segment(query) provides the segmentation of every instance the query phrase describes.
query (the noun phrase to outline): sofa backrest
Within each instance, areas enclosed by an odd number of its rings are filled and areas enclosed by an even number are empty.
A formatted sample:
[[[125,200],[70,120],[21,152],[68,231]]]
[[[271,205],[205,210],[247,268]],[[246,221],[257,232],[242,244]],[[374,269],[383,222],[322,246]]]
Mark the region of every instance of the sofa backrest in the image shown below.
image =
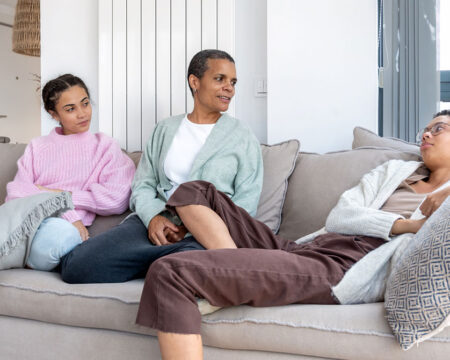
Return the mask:
[[[22,144],[0,143],[0,205],[3,204],[6,196],[6,187],[7,183],[13,180],[15,175],[17,171],[17,161],[22,155],[25,149],[26,144]]]
[[[418,154],[388,148],[368,147],[362,147],[357,149],[324,154],[300,153],[297,159],[295,168],[290,178],[282,213],[282,218],[279,235],[294,240],[323,227],[328,214],[344,191],[356,185],[364,174],[384,162],[392,159],[419,160]],[[6,194],[6,184],[13,179],[17,171],[17,161],[23,153],[26,146],[25,144],[0,144],[0,206],[4,201]],[[99,233],[120,222],[124,216],[119,215],[112,217],[98,217],[92,227],[93,233]],[[140,157],[140,151],[128,155],[137,163]]]
[[[294,240],[322,228],[330,211],[336,204],[341,194],[346,190],[357,185],[362,176],[377,166],[391,159],[402,159],[408,161],[412,160],[419,161],[419,156],[415,153],[386,148],[370,147],[362,147],[357,149],[323,154],[305,153],[300,153],[297,159],[295,170],[289,179],[289,183],[282,214],[282,222],[280,228],[279,235],[289,239]]]

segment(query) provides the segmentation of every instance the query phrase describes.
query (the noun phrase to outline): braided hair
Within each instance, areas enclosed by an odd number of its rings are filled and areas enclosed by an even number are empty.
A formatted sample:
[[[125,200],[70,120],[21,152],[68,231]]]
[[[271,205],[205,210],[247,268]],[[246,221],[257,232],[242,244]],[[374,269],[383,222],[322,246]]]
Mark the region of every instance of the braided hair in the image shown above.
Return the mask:
[[[195,76],[200,80],[208,69],[208,65],[207,63],[208,59],[225,59],[233,63],[235,63],[234,59],[226,52],[221,50],[211,49],[206,49],[208,50],[203,50],[194,55],[194,56],[190,62],[188,69],[187,80],[188,78],[188,84],[192,95],[194,95],[193,89],[189,83],[189,77],[191,74]]]
[[[62,93],[63,92],[71,87],[75,86],[79,86],[83,88],[86,92],[89,98],[90,97],[88,88],[82,80],[78,77],[71,74],[65,74],[47,82],[42,91],[42,96],[44,107],[47,112],[56,111],[55,107]]]

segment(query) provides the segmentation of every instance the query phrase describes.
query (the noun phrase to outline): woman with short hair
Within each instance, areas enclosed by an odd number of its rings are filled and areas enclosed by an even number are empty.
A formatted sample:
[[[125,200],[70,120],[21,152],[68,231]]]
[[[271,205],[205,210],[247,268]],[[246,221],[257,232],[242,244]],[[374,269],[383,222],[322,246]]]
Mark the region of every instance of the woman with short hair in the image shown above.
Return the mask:
[[[263,165],[259,142],[247,126],[225,113],[234,95],[237,79],[234,61],[230,55],[220,50],[202,50],[191,59],[188,71],[188,81],[194,100],[194,107],[191,113],[172,117],[157,123],[144,151],[133,182],[130,206],[135,213],[128,217],[122,224],[79,245],[62,260],[61,273],[64,281],[74,283],[121,282],[144,276],[152,262],[162,256],[181,251],[209,249],[227,245],[216,240],[213,244],[207,238],[195,239],[187,233],[187,229],[177,216],[173,216],[165,210],[166,202],[177,188],[186,181],[203,180],[212,183],[234,203],[255,216],[262,187]]]

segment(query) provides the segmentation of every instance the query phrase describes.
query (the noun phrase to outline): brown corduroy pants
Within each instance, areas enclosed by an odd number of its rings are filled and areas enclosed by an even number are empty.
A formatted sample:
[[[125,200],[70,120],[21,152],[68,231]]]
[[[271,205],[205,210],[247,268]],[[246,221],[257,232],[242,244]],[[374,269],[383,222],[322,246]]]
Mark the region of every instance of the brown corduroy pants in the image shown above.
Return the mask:
[[[383,239],[364,236],[348,236],[332,233],[325,234],[306,244],[299,244],[274,235],[266,225],[254,219],[243,209],[237,206],[224,194],[218,191],[212,184],[202,181],[194,181],[181,185],[168,201],[167,208],[175,212],[175,207],[195,204],[209,207],[222,218],[238,248],[189,252],[173,254],[159,259],[151,265],[147,274],[136,322],[166,332],[189,334],[200,334],[201,317],[197,306],[196,297],[204,298],[213,305],[223,307],[245,304],[258,307],[283,305],[296,303],[335,304],[336,302],[331,293],[331,287],[339,282],[349,268],[366,254],[384,243]]]

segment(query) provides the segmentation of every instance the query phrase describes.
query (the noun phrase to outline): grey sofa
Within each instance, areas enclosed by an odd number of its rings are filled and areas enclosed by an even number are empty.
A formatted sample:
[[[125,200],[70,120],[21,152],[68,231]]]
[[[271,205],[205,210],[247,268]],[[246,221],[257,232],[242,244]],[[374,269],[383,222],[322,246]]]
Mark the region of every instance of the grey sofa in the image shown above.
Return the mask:
[[[21,359],[70,359],[160,359],[155,331],[134,324],[144,280],[138,280],[117,284],[68,285],[61,281],[59,274],[24,269],[0,270],[0,359],[6,360]],[[383,303],[356,305],[293,305],[269,308],[255,308],[244,306],[223,309],[203,317],[202,330],[205,359],[371,359],[448,359],[450,352],[450,328],[446,329],[437,336],[406,352],[402,350],[392,334],[386,320]],[[286,190],[281,188],[282,195],[286,195],[282,208],[280,234],[291,239],[296,239],[323,226],[327,214],[343,191],[355,185],[362,175],[379,164],[393,158],[416,160],[418,156],[416,152],[382,143],[383,147],[365,146],[370,144],[359,144],[357,149],[320,155],[300,152]],[[6,183],[12,179],[16,171],[16,162],[24,150],[24,144],[0,144],[0,201],[4,200]],[[118,223],[123,216],[106,218],[99,217],[89,231],[94,234]],[[269,170],[283,157],[282,153],[264,157],[265,168]],[[265,175],[265,186],[271,185],[271,180]]]

